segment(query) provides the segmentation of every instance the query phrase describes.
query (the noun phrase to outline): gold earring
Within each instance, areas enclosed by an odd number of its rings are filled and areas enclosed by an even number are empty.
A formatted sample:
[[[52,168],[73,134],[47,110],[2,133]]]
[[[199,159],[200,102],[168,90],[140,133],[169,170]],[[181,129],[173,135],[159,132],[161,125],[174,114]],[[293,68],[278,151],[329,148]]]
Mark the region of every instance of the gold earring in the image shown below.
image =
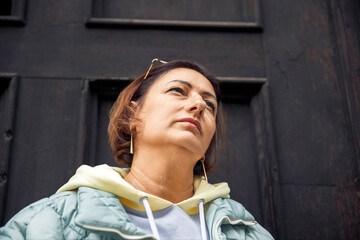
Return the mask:
[[[133,133],[131,133],[130,146],[130,154],[133,154],[134,153],[133,148]]]
[[[205,181],[208,182],[206,171],[204,163],[205,161],[205,156],[201,158],[200,161],[201,161],[204,173]]]

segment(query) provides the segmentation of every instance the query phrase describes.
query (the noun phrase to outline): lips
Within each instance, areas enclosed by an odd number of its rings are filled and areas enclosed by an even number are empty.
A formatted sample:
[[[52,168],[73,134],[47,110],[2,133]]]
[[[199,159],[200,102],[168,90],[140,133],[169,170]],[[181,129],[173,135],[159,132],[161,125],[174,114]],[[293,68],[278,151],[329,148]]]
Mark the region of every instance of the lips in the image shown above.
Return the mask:
[[[196,127],[201,134],[201,126],[199,121],[195,119],[191,118],[183,118],[185,119],[182,119],[178,122],[188,122],[196,126]]]

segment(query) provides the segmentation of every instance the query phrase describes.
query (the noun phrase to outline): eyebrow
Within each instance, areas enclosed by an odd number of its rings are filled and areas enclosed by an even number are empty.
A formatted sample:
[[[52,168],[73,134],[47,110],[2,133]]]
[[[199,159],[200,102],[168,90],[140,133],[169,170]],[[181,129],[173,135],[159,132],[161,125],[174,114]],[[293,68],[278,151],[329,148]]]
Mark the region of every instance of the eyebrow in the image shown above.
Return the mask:
[[[191,88],[192,88],[192,86],[188,81],[180,80],[173,80],[167,83],[168,84],[174,82],[178,82],[183,84]],[[215,96],[211,93],[210,92],[204,91],[203,94],[211,97],[215,99],[216,100],[217,100]]]

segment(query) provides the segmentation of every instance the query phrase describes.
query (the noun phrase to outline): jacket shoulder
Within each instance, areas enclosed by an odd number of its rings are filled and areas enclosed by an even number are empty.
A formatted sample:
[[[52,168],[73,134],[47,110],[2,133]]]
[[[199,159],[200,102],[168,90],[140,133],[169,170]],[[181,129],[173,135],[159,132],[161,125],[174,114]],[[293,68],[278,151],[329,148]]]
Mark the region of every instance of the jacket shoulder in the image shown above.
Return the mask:
[[[0,237],[6,239],[29,239],[36,238],[41,235],[48,239],[62,239],[64,227],[71,225],[71,221],[76,211],[77,203],[77,193],[69,191],[64,193],[55,194],[47,198],[42,199],[36,202],[31,204],[23,209],[7,222],[6,225],[0,228]]]

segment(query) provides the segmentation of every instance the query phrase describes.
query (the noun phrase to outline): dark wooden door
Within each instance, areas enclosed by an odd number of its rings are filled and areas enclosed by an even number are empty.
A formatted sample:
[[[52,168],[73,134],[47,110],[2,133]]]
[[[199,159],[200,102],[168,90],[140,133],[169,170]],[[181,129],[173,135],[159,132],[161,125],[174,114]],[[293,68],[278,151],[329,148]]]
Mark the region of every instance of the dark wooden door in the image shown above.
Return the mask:
[[[359,40],[359,3],[355,1],[290,1],[283,0],[169,1],[159,0],[147,1],[89,0],[69,1],[44,1],[7,0],[0,3],[0,186],[0,215],[2,224],[22,208],[32,202],[52,194],[73,175],[78,165],[114,164],[107,141],[106,131],[109,109],[121,89],[137,76],[147,70],[152,59],[157,57],[164,60],[189,59],[199,62],[212,71],[222,81],[223,103],[226,130],[217,165],[217,171],[209,176],[211,182],[228,181],[232,198],[240,202],[278,239],[360,239],[360,169],[359,146],[360,129]]]

